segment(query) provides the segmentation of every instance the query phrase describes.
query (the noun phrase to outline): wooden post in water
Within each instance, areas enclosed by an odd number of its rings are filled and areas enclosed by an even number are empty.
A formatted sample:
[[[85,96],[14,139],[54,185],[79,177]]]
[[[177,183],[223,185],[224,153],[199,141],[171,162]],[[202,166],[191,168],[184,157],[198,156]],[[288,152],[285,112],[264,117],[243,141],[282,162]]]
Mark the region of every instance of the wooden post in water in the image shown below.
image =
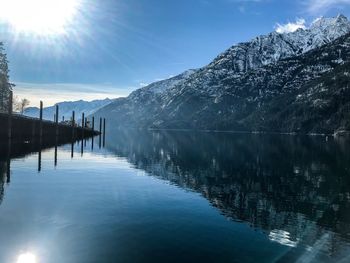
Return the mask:
[[[83,156],[84,152],[84,141],[82,138],[81,143],[81,156]]]
[[[58,138],[56,137],[55,149],[54,154],[54,166],[57,167],[58,152],[58,141],[57,143]]]
[[[72,114],[72,142],[74,140],[75,134],[74,135],[75,127],[75,111],[73,111]]]
[[[44,102],[40,101],[40,114],[39,118],[40,120],[40,124],[39,133],[40,141],[42,140],[43,130],[43,103]]]
[[[56,112],[55,117],[56,131],[55,148],[55,149],[54,165],[56,168],[57,164],[57,158],[58,152],[57,154],[58,149],[57,151],[58,139],[59,129],[58,125],[59,117],[59,107],[56,103]]]
[[[43,127],[43,103],[44,102],[40,101],[40,113],[39,117],[40,121],[39,128],[39,145],[38,162],[38,172],[40,173],[42,168],[41,157],[42,145]]]
[[[100,118],[100,123],[99,130],[100,136],[102,133],[102,118]]]
[[[88,118],[86,117],[85,116],[84,129],[87,129],[88,127]],[[85,137],[85,147],[86,145],[87,137],[86,139]]]
[[[102,118],[100,118],[99,134],[99,148],[101,148],[102,136]]]
[[[85,115],[83,112],[82,114],[82,128],[84,128],[85,119]]]
[[[38,172],[40,173],[42,169],[42,154],[41,143],[40,146],[38,154]]]
[[[87,117],[85,117],[84,128],[85,129],[87,129]],[[87,138],[85,138],[84,143],[85,148],[87,143]]]
[[[56,117],[55,121],[56,125],[56,137],[58,137],[59,131],[58,121],[59,119],[59,107],[56,103]]]
[[[11,140],[12,136],[12,122],[13,106],[13,91],[10,91],[9,99],[8,112],[8,139]]]
[[[71,146],[71,157],[73,160],[74,156],[74,141],[72,141]]]
[[[103,122],[103,147],[105,147],[105,142],[106,128],[106,120],[104,117]]]
[[[84,132],[85,126],[84,128],[85,119],[85,115],[86,114],[82,113],[82,138],[84,138]]]
[[[95,126],[95,119],[93,115],[92,120],[92,133],[93,131],[92,137],[92,141],[91,148],[93,151],[94,147],[94,138],[95,134],[94,136]]]

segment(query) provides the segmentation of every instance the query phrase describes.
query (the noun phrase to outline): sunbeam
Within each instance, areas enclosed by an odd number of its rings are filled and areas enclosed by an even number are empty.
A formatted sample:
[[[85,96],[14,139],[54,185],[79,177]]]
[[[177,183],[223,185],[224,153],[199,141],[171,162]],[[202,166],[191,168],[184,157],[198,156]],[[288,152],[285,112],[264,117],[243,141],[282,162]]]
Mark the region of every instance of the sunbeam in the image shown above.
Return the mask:
[[[0,0],[0,20],[10,25],[15,31],[20,32],[38,35],[51,35],[64,34],[69,26],[73,21],[80,5],[80,0],[25,0],[27,1],[19,0]]]

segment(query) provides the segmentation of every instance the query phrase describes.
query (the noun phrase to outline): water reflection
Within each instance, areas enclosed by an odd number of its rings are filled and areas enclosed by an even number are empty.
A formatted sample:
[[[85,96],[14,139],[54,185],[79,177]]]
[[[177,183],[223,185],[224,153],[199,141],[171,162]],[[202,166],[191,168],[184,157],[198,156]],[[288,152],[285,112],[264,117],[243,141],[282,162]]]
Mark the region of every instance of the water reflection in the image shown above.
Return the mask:
[[[38,154],[38,170],[39,174],[41,171],[42,165],[41,167],[42,161],[41,163],[42,159],[42,151],[40,146]]]
[[[42,170],[42,151],[48,149],[52,147],[54,148],[54,157],[53,155],[54,162],[54,166],[57,167],[58,163],[58,148],[64,144],[56,138],[55,143],[51,144],[48,142],[43,143],[42,140],[28,144],[26,143],[14,144],[9,141],[8,143],[4,143],[0,144],[0,177],[4,183],[0,189],[0,204],[3,193],[2,189],[5,182],[10,184],[10,173],[11,159],[16,158],[20,158],[31,153],[38,152],[38,160],[37,171],[40,173]],[[82,157],[84,154],[84,149],[88,147],[86,143],[91,141],[91,150],[93,153],[94,145],[94,138],[82,138],[80,141],[71,141],[71,158],[74,159],[75,145],[76,144],[80,145],[80,153]],[[98,137],[101,143],[102,138],[102,134]],[[100,144],[100,150],[103,146]]]
[[[99,136],[99,149],[105,144],[110,155],[126,158],[134,168],[145,171],[147,175],[158,178],[187,190],[199,193],[225,217],[233,221],[248,224],[257,231],[262,231],[269,242],[279,244],[290,249],[274,262],[309,262],[317,256],[319,262],[337,261],[347,259],[350,240],[350,167],[349,141],[318,138],[271,135],[217,134],[208,133],[124,131],[120,130],[108,133],[108,142]],[[4,196],[6,184],[10,182],[10,158],[14,157],[10,148],[0,161],[1,186],[0,191],[0,203]],[[73,143],[64,148],[74,159],[75,153],[83,155],[87,151],[94,151],[94,138]],[[34,147],[38,152],[38,170],[42,171],[41,152],[44,147]],[[55,166],[60,165],[57,142],[53,154]]]
[[[10,183],[11,179],[11,158],[10,160],[11,145],[8,145],[7,148],[7,153],[5,157],[6,158],[0,158],[0,206],[2,202],[5,194],[5,187]]]
[[[118,131],[113,139],[107,144],[107,148],[120,156],[126,157],[135,167],[146,171],[151,175],[170,182],[184,188],[201,193],[215,207],[228,218],[235,221],[249,223],[252,227],[264,230],[271,240],[291,247],[320,245],[319,249],[325,250],[331,255],[336,254],[345,247],[341,240],[350,241],[350,157],[347,141],[319,138],[282,136],[276,135],[242,135],[177,132],[164,132],[134,133]]]

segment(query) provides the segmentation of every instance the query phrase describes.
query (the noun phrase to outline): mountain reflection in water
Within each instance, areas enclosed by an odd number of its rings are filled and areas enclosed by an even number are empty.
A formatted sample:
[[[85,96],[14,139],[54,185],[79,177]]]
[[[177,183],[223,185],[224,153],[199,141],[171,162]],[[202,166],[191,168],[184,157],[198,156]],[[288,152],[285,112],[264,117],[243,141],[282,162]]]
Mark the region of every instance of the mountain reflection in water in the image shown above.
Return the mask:
[[[319,246],[331,255],[344,250],[350,240],[350,163],[349,142],[345,139],[332,139],[321,137],[306,137],[278,135],[255,135],[245,134],[177,132],[119,132],[107,144],[107,148],[119,156],[123,156],[138,169],[144,170],[151,175],[166,180],[183,188],[201,193],[206,199],[224,215],[231,220],[247,223],[253,227],[264,230],[271,240],[293,247],[298,245],[306,247]],[[339,241],[345,239],[345,244]]]
[[[97,138],[64,146],[64,150],[71,153],[72,158],[78,157],[88,151],[96,154],[123,157],[135,168],[144,171],[148,175],[165,181],[191,192],[199,193],[204,197],[225,217],[235,222],[246,224],[258,231],[262,231],[270,241],[292,248],[275,262],[310,262],[317,257],[318,262],[347,262],[350,239],[350,163],[349,144],[348,140],[319,137],[307,137],[276,135],[267,135],[166,131],[126,131],[118,130],[107,133],[106,149],[102,151],[101,139]],[[11,184],[11,159],[16,158],[11,152],[1,153],[0,166],[0,202],[4,199],[6,185]],[[56,145],[53,158],[54,165],[60,165]],[[41,154],[38,154],[38,171],[41,172]]]

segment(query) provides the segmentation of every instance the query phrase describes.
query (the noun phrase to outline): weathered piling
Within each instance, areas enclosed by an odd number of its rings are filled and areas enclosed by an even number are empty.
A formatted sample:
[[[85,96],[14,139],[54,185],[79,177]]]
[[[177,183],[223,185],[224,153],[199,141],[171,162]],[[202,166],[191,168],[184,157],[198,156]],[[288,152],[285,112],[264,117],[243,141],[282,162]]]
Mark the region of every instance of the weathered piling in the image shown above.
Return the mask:
[[[55,145],[54,160],[54,166],[57,167],[57,166],[58,160],[57,162],[58,158],[58,146],[56,141]]]
[[[41,144],[39,149],[38,156],[38,172],[40,173],[42,169],[42,151]]]
[[[93,115],[92,120],[92,131],[96,130],[95,129],[95,118]],[[94,135],[92,138],[91,149],[94,150]]]
[[[99,137],[99,147],[101,150],[102,144],[102,136],[101,138],[102,134],[102,118],[100,118],[99,133],[100,134]]]
[[[83,156],[84,152],[84,140],[81,140],[81,146],[80,144],[81,148],[81,156]]]
[[[86,114],[82,113],[81,126],[82,127],[84,127],[85,119],[85,115]]]
[[[82,134],[82,140],[84,138],[84,134],[85,122],[85,115],[86,114],[82,113],[82,129],[83,127]]]
[[[105,147],[105,143],[106,131],[106,120],[104,117],[103,122],[103,147]]]
[[[74,140],[75,134],[75,111],[73,111],[72,114],[72,119],[71,123],[72,129],[72,140]]]
[[[102,118],[100,118],[100,122],[99,131],[101,135],[102,133]]]
[[[74,156],[74,143],[72,140],[71,147],[71,157],[73,160]]]
[[[43,103],[44,102],[40,101],[40,107],[39,122],[40,120],[39,127],[39,135],[41,141],[43,134]]]
[[[60,106],[56,105],[56,113],[55,117],[56,129],[56,136],[58,136],[59,132],[58,126],[59,114],[59,107]]]

